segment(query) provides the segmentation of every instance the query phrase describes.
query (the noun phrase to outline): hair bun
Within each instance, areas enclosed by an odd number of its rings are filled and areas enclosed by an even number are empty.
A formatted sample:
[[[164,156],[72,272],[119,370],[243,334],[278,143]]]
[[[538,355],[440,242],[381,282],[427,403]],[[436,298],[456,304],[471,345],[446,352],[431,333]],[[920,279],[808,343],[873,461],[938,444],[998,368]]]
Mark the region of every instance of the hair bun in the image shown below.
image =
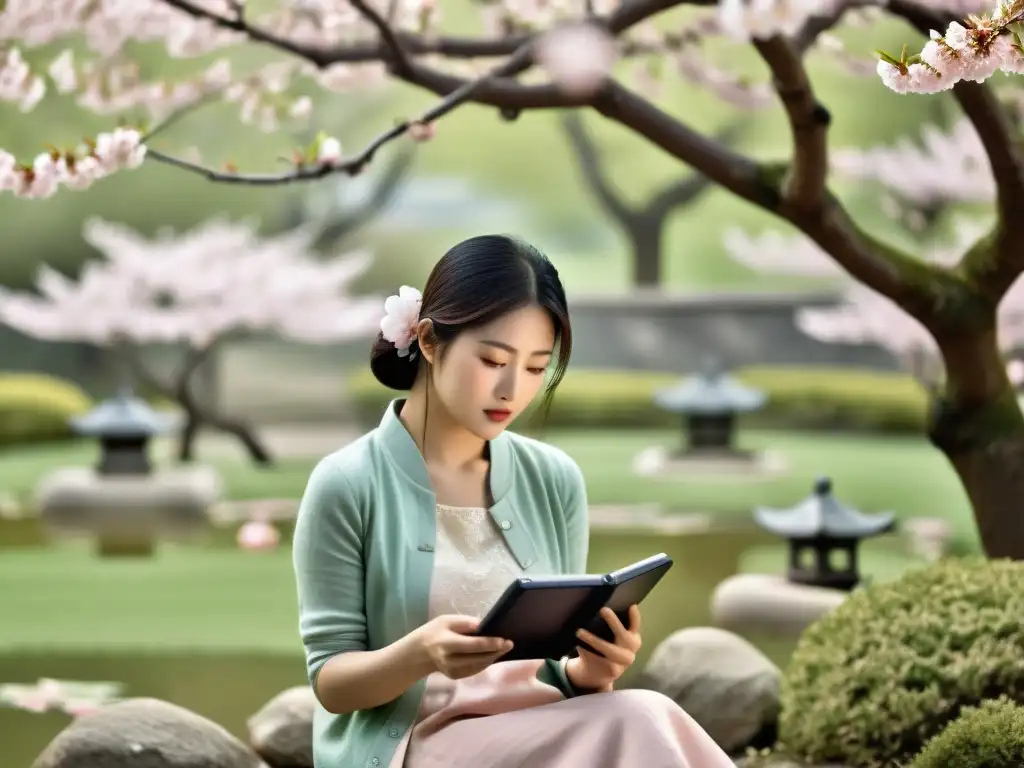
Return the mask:
[[[393,343],[385,339],[382,334],[378,334],[371,351],[370,368],[375,378],[384,386],[394,390],[403,391],[408,391],[412,389],[417,375],[419,356],[413,358],[409,356],[399,357],[397,349]]]

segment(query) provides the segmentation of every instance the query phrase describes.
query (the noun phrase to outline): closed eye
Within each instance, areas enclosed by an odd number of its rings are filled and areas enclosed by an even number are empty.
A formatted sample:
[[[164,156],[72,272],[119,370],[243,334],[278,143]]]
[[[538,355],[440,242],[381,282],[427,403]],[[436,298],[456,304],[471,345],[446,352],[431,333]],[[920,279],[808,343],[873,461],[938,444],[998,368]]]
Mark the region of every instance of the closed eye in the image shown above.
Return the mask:
[[[544,367],[536,368],[538,367],[532,367],[527,369],[531,374],[538,375],[544,375],[547,369]]]
[[[482,361],[486,366],[494,368],[499,368],[504,367],[505,363],[501,363],[485,358],[481,358]]]

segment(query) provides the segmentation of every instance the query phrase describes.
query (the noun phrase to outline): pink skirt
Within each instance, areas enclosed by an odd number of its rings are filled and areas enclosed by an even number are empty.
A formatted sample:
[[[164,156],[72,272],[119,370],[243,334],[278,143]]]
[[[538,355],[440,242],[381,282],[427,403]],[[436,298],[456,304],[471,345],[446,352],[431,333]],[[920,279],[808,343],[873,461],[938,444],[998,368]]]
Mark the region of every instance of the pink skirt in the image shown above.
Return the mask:
[[[389,768],[734,768],[734,764],[702,728],[671,699],[649,690],[624,690],[565,699],[560,692],[535,677],[542,661],[517,661],[497,663],[480,674],[456,682],[437,674],[430,677],[416,725],[397,752]]]

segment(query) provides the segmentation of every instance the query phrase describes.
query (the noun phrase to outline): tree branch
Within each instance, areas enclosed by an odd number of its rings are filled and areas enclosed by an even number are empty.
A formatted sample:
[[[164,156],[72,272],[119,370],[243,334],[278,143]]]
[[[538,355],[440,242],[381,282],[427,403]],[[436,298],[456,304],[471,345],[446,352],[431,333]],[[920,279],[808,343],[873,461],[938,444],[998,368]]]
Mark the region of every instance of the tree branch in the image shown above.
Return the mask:
[[[793,161],[783,187],[783,205],[791,208],[803,215],[816,215],[825,201],[826,178],[828,171],[827,148],[827,132],[831,115],[816,99],[798,50],[785,38],[777,36],[765,41],[755,40],[753,45],[772,71],[773,86],[786,111],[793,143]]]
[[[597,198],[600,204],[607,212],[621,223],[627,223],[635,214],[619,195],[603,170],[601,160],[596,147],[583,125],[582,117],[579,113],[573,112],[563,116],[562,124],[580,170],[589,188]]]
[[[708,190],[714,183],[698,172],[669,184],[652,196],[644,208],[647,215],[659,221],[664,220],[675,208],[691,204]]]
[[[367,198],[360,204],[351,209],[330,213],[327,222],[317,235],[315,246],[320,247],[333,243],[351,235],[374,219],[388,206],[408,172],[414,156],[411,150],[397,153],[375,184]]]
[[[736,153],[687,126],[639,95],[615,81],[609,81],[593,102],[592,107],[605,117],[625,126],[676,158],[691,166],[741,198],[770,210],[776,210],[779,196],[776,186],[763,176],[759,165],[752,160]]]
[[[853,222],[839,201],[826,191],[824,202],[815,216],[797,216],[795,209],[782,206],[782,181],[788,169],[784,167],[762,166],[691,129],[642,97],[612,80],[595,101],[594,108],[603,115],[629,128],[739,197],[790,221],[812,238],[852,276],[874,289],[900,303],[922,320],[931,318],[934,284],[945,280],[954,281],[951,276],[872,239]]]
[[[251,40],[297,56],[322,69],[340,63],[362,63],[392,60],[397,49],[406,57],[432,55],[453,59],[491,58],[511,55],[536,36],[532,33],[518,33],[495,39],[484,39],[453,36],[419,35],[395,30],[387,20],[360,0],[353,4],[381,34],[381,39],[330,45],[298,43],[247,21],[241,16],[229,18],[207,10],[192,0],[159,0],[165,4],[198,19],[206,20],[223,29],[244,34]],[[611,35],[617,35],[662,12],[681,5],[712,6],[717,0],[627,0],[606,17],[594,17],[590,21],[604,25]],[[636,50],[646,50],[641,44]],[[367,16],[368,10],[375,18]]]
[[[318,179],[337,173],[357,174],[370,162],[380,148],[406,134],[413,125],[431,123],[447,114],[493,83],[500,82],[507,72],[515,70],[525,61],[532,59],[532,44],[526,44],[506,61],[475,80],[459,80],[458,86],[449,91],[440,101],[424,112],[415,121],[403,121],[378,135],[359,153],[332,163],[323,162],[295,167],[287,172],[276,174],[244,174],[227,171],[218,171],[156,150],[148,149],[147,155],[162,162],[203,176],[210,181],[257,186],[270,186]]]
[[[660,221],[667,217],[672,210],[678,207],[690,204],[707,191],[713,182],[701,173],[693,173],[687,177],[676,181],[669,184],[649,200],[646,206],[647,213]],[[715,141],[725,146],[731,146],[742,131],[742,124],[738,121],[727,126],[716,134]]]
[[[1024,158],[1010,122],[990,87],[982,83],[962,81],[955,83],[953,93],[963,111],[974,127],[989,159],[996,185],[998,220],[990,247],[971,249],[957,267],[968,282],[978,287],[990,301],[997,303],[1024,269],[1024,255],[1019,242],[1024,222]],[[902,18],[923,34],[928,35],[930,29],[942,29],[947,22],[947,17],[908,0],[891,0],[887,7],[890,12]]]

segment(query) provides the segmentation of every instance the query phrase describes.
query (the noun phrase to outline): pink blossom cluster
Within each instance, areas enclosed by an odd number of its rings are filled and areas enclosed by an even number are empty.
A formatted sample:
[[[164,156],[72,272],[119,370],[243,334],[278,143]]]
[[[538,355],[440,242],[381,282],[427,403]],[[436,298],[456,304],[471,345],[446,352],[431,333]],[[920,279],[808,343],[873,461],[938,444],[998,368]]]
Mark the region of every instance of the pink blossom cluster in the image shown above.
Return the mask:
[[[232,222],[218,217],[184,233],[164,231],[149,239],[124,226],[98,219],[87,221],[82,236],[106,258],[86,264],[76,280],[44,266],[38,274],[35,294],[0,290],[0,322],[42,340],[83,341],[104,346],[121,340],[145,344],[184,343],[199,349],[234,331],[254,331],[274,334],[301,343],[317,344],[370,336],[377,331],[383,311],[383,298],[352,295],[348,286],[371,264],[368,252],[354,252],[324,262],[311,249],[316,232],[305,227],[266,238],[258,236],[255,221]]]
[[[120,683],[66,681],[47,678],[42,678],[34,684],[18,683],[0,684],[0,707],[8,707],[34,713],[63,712],[75,717],[91,714],[99,708],[117,700],[122,692],[123,687]]]
[[[935,369],[937,350],[933,338],[923,325],[887,297],[861,284],[848,279],[840,266],[814,242],[802,235],[788,236],[770,231],[754,238],[738,228],[727,231],[724,242],[727,253],[736,261],[756,271],[842,280],[842,298],[835,307],[805,308],[797,312],[796,325],[809,336],[825,343],[876,344],[890,351],[915,375],[920,375],[922,368]],[[927,249],[922,255],[923,261],[946,267],[953,267],[964,252],[989,230],[991,222],[979,219],[962,219],[957,222],[951,240]],[[998,331],[1001,348],[1007,352],[1024,349],[1024,278],[1020,278],[1010,289],[999,306]]]
[[[877,66],[877,71],[884,84],[897,93],[935,93],[951,89],[959,80],[983,82],[999,71],[1011,74],[1024,74],[1024,52],[1014,32],[1014,26],[1024,19],[1024,1],[1015,0],[1009,3],[1001,2],[991,14],[969,15],[965,21],[966,26],[958,22],[951,22],[944,34],[932,29],[929,41],[919,54],[894,58],[884,53]]]
[[[812,16],[827,15],[841,0],[719,0],[718,9],[720,24],[723,30],[735,39],[745,42],[755,39],[767,39],[777,35],[794,36]]]
[[[947,132],[933,125],[922,127],[920,144],[904,137],[891,146],[878,146],[865,149],[846,148],[833,150],[831,154],[831,168],[846,177],[880,184],[906,202],[919,207],[930,207],[960,202],[977,203],[991,202],[995,196],[995,184],[989,159],[973,125],[968,119],[962,118]]]
[[[86,189],[98,180],[119,170],[137,168],[143,161],[146,151],[139,132],[129,128],[119,128],[110,133],[101,133],[82,150],[75,152],[62,152],[55,150],[37,155],[31,165],[20,165],[11,153],[0,150],[0,191],[10,191],[18,196],[37,199],[51,197],[61,186],[79,190]]]
[[[32,111],[45,95],[46,89],[45,81],[40,75],[33,73],[16,46],[8,50],[5,60],[0,65],[0,100],[10,102],[17,103],[22,112]]]

